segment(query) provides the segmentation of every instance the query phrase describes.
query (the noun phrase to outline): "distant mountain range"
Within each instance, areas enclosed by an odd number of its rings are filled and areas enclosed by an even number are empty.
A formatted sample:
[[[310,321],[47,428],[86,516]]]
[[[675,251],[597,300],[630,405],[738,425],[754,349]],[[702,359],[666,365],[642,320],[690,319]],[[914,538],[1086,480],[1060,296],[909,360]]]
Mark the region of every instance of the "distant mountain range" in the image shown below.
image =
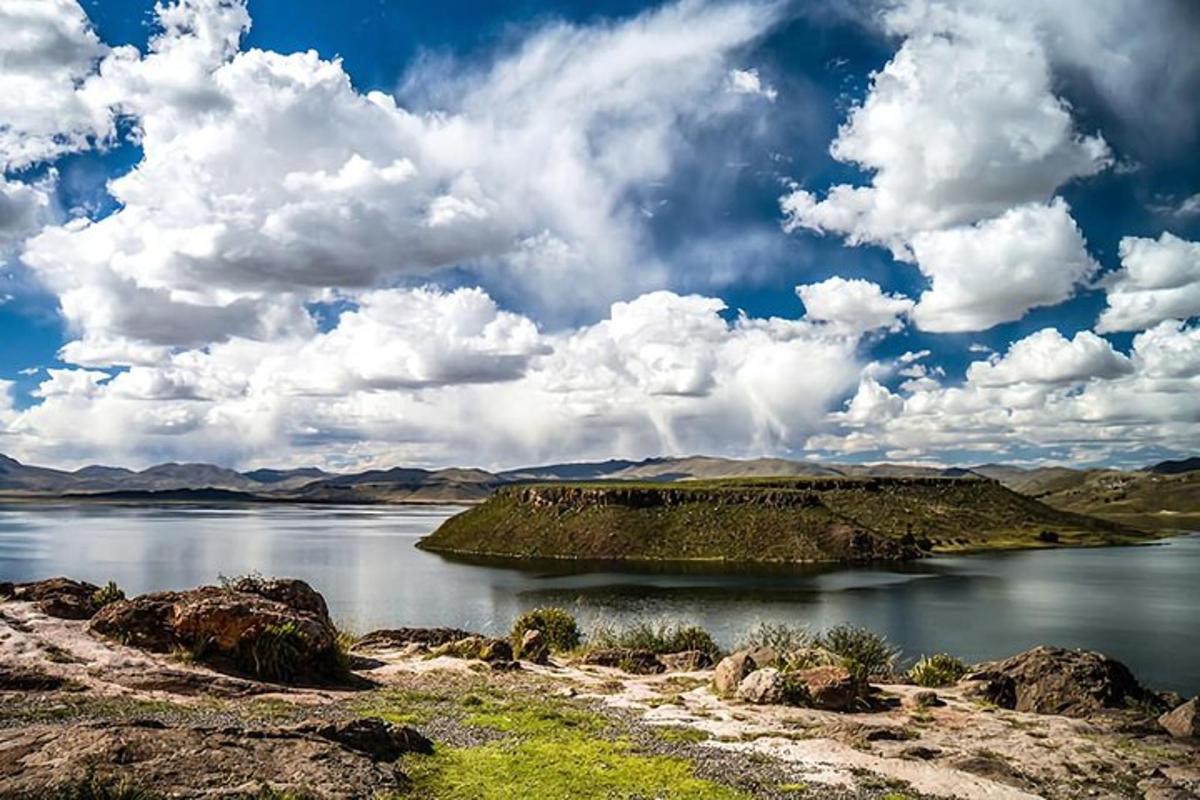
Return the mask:
[[[29,466],[0,454],[0,497],[138,500],[169,500],[340,503],[471,503],[483,501],[497,486],[526,482],[565,481],[669,481],[712,478],[855,476],[903,477],[980,475],[1063,510],[1092,514],[1151,527],[1200,527],[1200,458],[1161,462],[1136,471],[1055,467],[1028,468],[990,463],[967,468],[942,468],[897,464],[857,465],[825,464],[768,458],[741,460],[703,456],[551,464],[498,472],[461,468],[432,470],[399,467],[348,474],[329,473],[316,468],[262,469],[240,472],[209,464],[161,464],[139,471],[107,466],[90,466],[71,471]]]

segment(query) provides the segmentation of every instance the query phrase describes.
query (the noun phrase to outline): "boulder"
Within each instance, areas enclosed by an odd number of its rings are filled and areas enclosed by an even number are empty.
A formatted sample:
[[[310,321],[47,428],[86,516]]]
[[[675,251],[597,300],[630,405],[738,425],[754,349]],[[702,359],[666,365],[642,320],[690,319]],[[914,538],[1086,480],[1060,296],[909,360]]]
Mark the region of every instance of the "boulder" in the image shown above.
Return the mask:
[[[1161,708],[1161,698],[1142,687],[1125,665],[1098,652],[1042,646],[1024,652],[1005,660],[984,665],[966,679],[978,682],[976,692],[1000,707],[1025,712],[1084,717],[1104,709],[1117,709],[1138,706]]]
[[[540,630],[530,629],[523,633],[517,655],[526,660],[538,664],[547,664],[549,660],[549,646],[545,636]]]
[[[1159,717],[1158,722],[1168,733],[1177,738],[1195,738],[1200,739],[1200,697],[1196,697],[1182,704],[1173,710]]]
[[[738,651],[721,660],[716,666],[713,681],[715,691],[720,697],[731,697],[735,695],[742,680],[757,668],[757,664],[747,651]]]
[[[475,659],[487,662],[510,662],[513,658],[513,652],[511,646],[506,640],[476,635],[472,635],[465,638],[436,647],[430,652],[435,656],[444,656],[463,659]]]
[[[801,695],[803,704],[814,708],[833,711],[850,711],[858,709],[866,703],[869,687],[843,666],[820,666],[789,673],[789,680],[797,687],[797,694]]]
[[[932,690],[925,689],[917,691],[910,695],[905,699],[904,704],[910,708],[918,710],[945,705],[944,701],[940,699],[936,692]]]
[[[413,753],[428,755],[433,753],[433,743],[418,731],[410,727],[393,725],[376,716],[356,719],[329,722],[323,721],[310,721],[301,723],[291,729],[296,732],[312,734],[337,743],[353,751],[362,753],[374,761],[393,762],[404,754]]]
[[[650,651],[625,648],[601,648],[588,651],[583,658],[582,663],[589,665],[615,668],[633,674],[645,675],[652,674],[659,674],[666,671],[666,666],[661,662],[656,654]]]
[[[356,640],[354,644],[354,650],[380,650],[401,649],[414,644],[424,648],[432,648],[478,635],[468,631],[451,628],[425,628],[407,627],[395,629],[383,629],[370,632]]]
[[[689,650],[676,653],[659,655],[658,658],[664,666],[667,672],[690,672],[706,670],[712,667],[712,660],[707,652],[696,650]]]
[[[778,669],[768,667],[756,670],[747,675],[739,684],[736,693],[737,698],[743,701],[759,705],[778,704],[783,702],[785,698],[785,683],[782,675]]]
[[[98,611],[89,624],[90,631],[132,646],[159,652],[181,649],[214,666],[239,669],[262,679],[285,682],[343,677],[344,668],[337,649],[337,631],[326,613],[319,611],[326,606],[322,598],[318,604],[307,593],[317,594],[301,581],[280,582],[290,594],[276,594],[285,599],[277,600],[256,591],[241,591],[232,587],[208,586],[182,592],[157,592],[111,603]]]
[[[49,616],[66,619],[78,620],[89,619],[100,609],[95,597],[100,588],[92,583],[72,580],[64,577],[59,577],[40,581],[12,585],[9,595],[13,601],[33,602],[38,610]]]
[[[324,597],[303,580],[284,578],[265,578],[254,574],[235,579],[227,588],[237,592],[257,595],[283,604],[295,610],[309,613],[322,618],[329,618],[328,610]]]
[[[773,667],[779,668],[780,664],[780,658],[778,653],[774,648],[763,646],[751,648],[747,651],[749,656],[758,668]]]

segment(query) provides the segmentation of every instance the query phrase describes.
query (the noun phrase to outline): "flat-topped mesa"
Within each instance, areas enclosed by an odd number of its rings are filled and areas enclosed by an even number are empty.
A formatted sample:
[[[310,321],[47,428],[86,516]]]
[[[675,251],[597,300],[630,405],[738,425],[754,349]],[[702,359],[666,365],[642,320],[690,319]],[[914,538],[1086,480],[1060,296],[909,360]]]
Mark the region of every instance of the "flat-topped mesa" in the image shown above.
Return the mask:
[[[526,484],[501,488],[485,503],[452,518],[419,544],[424,549],[442,553],[505,558],[796,563],[912,559],[932,550],[992,549],[1066,544],[1101,544],[1137,540],[1138,532],[1089,517],[1061,512],[1008,490],[995,481],[976,477],[788,477],[784,478],[704,480],[663,483],[630,482]]]

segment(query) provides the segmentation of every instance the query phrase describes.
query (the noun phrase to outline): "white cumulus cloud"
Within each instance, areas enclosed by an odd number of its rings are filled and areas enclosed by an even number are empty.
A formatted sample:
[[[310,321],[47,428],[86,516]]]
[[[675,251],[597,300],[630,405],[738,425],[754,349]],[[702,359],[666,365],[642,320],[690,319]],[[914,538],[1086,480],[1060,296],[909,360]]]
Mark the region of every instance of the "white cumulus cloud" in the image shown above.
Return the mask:
[[[884,293],[879,285],[862,279],[847,279],[835,276],[819,283],[797,286],[796,291],[806,307],[806,319],[830,324],[849,331],[860,332],[883,329],[894,332],[903,327],[903,318],[912,311],[914,304],[912,300],[901,295]]]
[[[1165,232],[1157,239],[1125,236],[1120,243],[1121,269],[1105,278],[1108,306],[1101,314],[1096,327],[1102,331],[1118,331],[1141,330],[1168,319],[1184,319],[1200,314],[1200,243],[1188,241]]]
[[[1047,205],[1033,204],[1015,207],[997,217],[973,225],[920,233],[912,238],[912,248],[919,270],[931,280],[931,287],[921,295],[912,315],[920,329],[942,332],[977,331],[1020,318],[1031,308],[1054,305],[1072,297],[1076,286],[1090,278],[1099,267],[1087,252],[1085,239],[1061,198]]]

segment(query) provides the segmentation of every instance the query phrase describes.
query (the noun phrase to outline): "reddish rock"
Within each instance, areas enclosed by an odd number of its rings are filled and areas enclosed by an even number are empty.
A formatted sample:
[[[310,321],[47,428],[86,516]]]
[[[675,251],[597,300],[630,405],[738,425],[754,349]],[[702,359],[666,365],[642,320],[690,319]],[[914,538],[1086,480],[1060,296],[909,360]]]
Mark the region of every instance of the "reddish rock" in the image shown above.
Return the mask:
[[[523,633],[518,652],[519,657],[537,664],[546,664],[549,660],[549,646],[543,633],[536,629],[530,629]]]
[[[789,673],[789,679],[803,690],[803,704],[815,708],[834,711],[851,711],[859,708],[866,703],[868,687],[843,666],[821,666]]]
[[[72,580],[64,577],[59,577],[35,582],[15,584],[8,593],[12,601],[33,602],[38,610],[49,616],[66,619],[80,620],[92,617],[100,609],[95,597],[100,587],[90,583]]]
[[[1173,710],[1160,716],[1158,722],[1168,733],[1177,738],[1195,738],[1200,739],[1200,698],[1194,698],[1189,701],[1180,705]]]
[[[327,615],[318,610],[325,607],[323,598],[317,604],[304,591],[315,593],[301,581],[277,582],[293,594],[283,595],[289,602],[272,599],[263,594],[226,587],[207,586],[183,592],[158,592],[112,603],[100,610],[89,623],[89,630],[128,645],[159,652],[184,649],[214,666],[239,669],[267,680],[291,681],[342,677],[343,669],[336,646],[337,631]]]
[[[720,661],[715,670],[713,681],[715,691],[720,697],[731,697],[735,695],[740,684],[744,678],[759,667],[748,651],[739,651],[728,656]]]

